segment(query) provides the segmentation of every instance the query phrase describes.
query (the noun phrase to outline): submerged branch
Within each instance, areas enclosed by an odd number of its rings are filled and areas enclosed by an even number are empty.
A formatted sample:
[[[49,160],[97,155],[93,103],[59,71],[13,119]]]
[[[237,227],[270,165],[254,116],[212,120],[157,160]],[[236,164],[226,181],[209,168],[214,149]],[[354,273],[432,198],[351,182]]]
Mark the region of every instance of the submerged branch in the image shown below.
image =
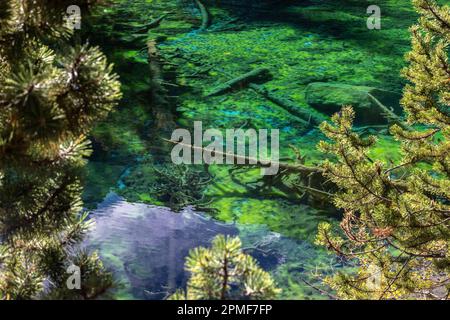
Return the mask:
[[[240,155],[217,151],[213,151],[207,148],[203,147],[196,146],[184,143],[163,138],[164,141],[174,144],[180,145],[189,148],[193,150],[198,150],[204,152],[211,152],[212,155],[216,155],[233,158],[236,161],[241,161],[243,160],[248,163],[247,165],[264,167],[268,167],[276,165],[280,168],[284,169],[288,169],[294,172],[302,173],[306,174],[315,173],[323,173],[323,169],[319,167],[306,166],[301,164],[291,164],[283,162],[274,161],[267,159],[263,159],[264,163],[261,162],[261,159],[256,159],[252,157],[242,156]]]
[[[305,120],[304,123],[309,126],[311,124],[318,125],[327,120],[327,119],[319,114],[315,114],[310,112],[306,109],[299,106],[287,99],[279,97],[275,95],[262,86],[250,82],[249,86],[250,88],[270,101],[279,106],[291,114],[299,117]]]
[[[166,13],[160,17],[154,20],[153,20],[137,31],[137,32],[141,32],[143,31],[147,32],[148,30],[153,29],[159,27],[161,23],[170,13]]]
[[[391,124],[392,123],[398,124],[402,129],[407,130],[409,129],[409,126],[405,123],[401,117],[396,114],[391,110],[380,102],[377,98],[375,98],[372,94],[368,93],[368,97],[378,106],[381,111],[381,115]]]
[[[205,4],[200,0],[195,0],[195,2],[199,9],[202,17],[202,24],[200,28],[200,30],[206,30],[211,24],[211,15]]]
[[[268,80],[272,77],[269,70],[266,68],[260,68],[251,71],[238,77],[237,77],[226,82],[214,89],[208,94],[207,93],[206,97],[210,97],[220,95],[228,92],[236,88],[243,88],[251,85],[251,82],[264,81]]]

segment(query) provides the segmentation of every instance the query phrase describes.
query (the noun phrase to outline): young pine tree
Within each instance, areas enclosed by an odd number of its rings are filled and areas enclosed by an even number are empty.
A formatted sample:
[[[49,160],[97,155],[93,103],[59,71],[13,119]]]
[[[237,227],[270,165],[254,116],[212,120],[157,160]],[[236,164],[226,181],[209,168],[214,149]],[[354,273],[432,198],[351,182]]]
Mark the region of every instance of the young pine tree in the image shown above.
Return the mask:
[[[105,270],[97,256],[76,248],[90,224],[86,214],[82,214],[80,171],[90,150],[85,136],[96,121],[103,118],[116,104],[120,98],[120,85],[103,55],[98,48],[68,45],[73,32],[66,20],[66,11],[69,5],[78,5],[84,13],[94,1],[29,0],[1,0],[0,5],[0,236],[0,299],[66,298],[83,299],[95,298],[112,285],[112,277]],[[79,267],[81,274],[81,288],[72,291],[67,285],[69,275],[66,271],[71,264]]]
[[[324,151],[335,155],[338,161],[325,163],[326,175],[341,188],[341,192],[335,196],[335,204],[345,212],[341,225],[345,237],[336,236],[329,224],[322,224],[319,228],[318,242],[337,252],[340,256],[357,260],[358,272],[350,274],[339,273],[325,281],[343,298],[358,299],[387,299],[428,298],[448,299],[450,291],[450,117],[450,67],[448,61],[448,48],[450,40],[450,6],[439,6],[434,0],[413,0],[414,4],[421,16],[418,25],[412,27],[412,51],[406,56],[410,66],[403,72],[409,83],[405,88],[402,102],[410,129],[403,129],[396,125],[391,128],[392,135],[401,142],[403,158],[400,164],[394,165],[369,157],[369,151],[376,141],[375,137],[363,138],[352,131],[353,110],[348,106],[333,117],[334,124],[322,124],[322,130],[332,142],[323,142],[319,145]]]
[[[231,238],[220,235],[213,239],[211,248],[197,248],[191,251],[186,261],[186,270],[190,272],[191,276],[188,282],[186,292],[180,289],[168,299],[175,300],[214,300],[237,299],[272,299],[276,297],[280,290],[276,288],[275,284],[270,275],[259,267],[254,259],[250,256],[242,252],[240,239],[237,237]]]

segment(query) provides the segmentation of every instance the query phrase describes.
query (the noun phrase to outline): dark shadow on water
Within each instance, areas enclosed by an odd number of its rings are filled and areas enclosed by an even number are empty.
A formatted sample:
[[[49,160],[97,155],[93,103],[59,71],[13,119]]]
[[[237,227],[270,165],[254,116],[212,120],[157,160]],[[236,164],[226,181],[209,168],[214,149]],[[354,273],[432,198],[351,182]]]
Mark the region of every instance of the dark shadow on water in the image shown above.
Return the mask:
[[[324,37],[330,37],[342,40],[370,49],[374,52],[390,55],[404,52],[403,48],[409,46],[409,40],[396,34],[396,30],[401,29],[406,30],[416,22],[416,15],[412,9],[411,0],[401,0],[394,6],[385,0],[369,2],[354,0],[341,1],[329,0],[314,0],[308,1],[292,0],[290,1],[269,1],[269,4],[256,6],[253,1],[241,1],[239,6],[236,1],[231,1],[233,5],[226,4],[230,1],[211,1],[217,5],[228,8],[232,13],[249,22],[266,22],[270,24],[290,24],[301,30],[316,33]],[[367,25],[367,19],[371,16],[367,12],[368,5],[378,5],[381,10],[381,16],[382,30],[368,30]]]

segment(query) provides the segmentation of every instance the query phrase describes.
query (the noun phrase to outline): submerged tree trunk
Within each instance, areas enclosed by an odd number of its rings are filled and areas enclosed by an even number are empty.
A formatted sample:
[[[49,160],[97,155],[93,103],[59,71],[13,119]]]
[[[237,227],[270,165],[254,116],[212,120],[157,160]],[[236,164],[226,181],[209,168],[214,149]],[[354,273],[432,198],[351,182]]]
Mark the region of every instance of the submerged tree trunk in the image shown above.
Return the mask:
[[[317,113],[316,114],[304,108],[297,105],[291,101],[284,98],[278,97],[269,91],[265,88],[256,84],[250,83],[249,87],[259,94],[265,97],[265,98],[281,107],[290,113],[301,118],[305,120],[307,124],[318,125],[327,120],[325,117]]]
[[[210,97],[220,95],[228,92],[236,88],[249,86],[250,83],[253,82],[267,81],[272,77],[269,70],[265,68],[262,68],[253,70],[252,71],[240,76],[228,81],[214,89],[210,93],[205,96]]]
[[[199,9],[201,14],[202,19],[202,23],[200,29],[202,30],[206,30],[211,24],[211,15],[208,9],[204,3],[200,0],[195,0],[195,2]]]
[[[162,71],[163,59],[160,54],[158,49],[156,40],[151,40],[147,42],[147,48],[151,89],[150,90],[152,111],[154,119],[154,124],[152,127],[152,132],[160,134],[171,134],[171,132],[176,126],[172,108],[173,103],[169,102],[169,92],[165,86],[164,76]],[[151,135],[157,136],[155,133]]]

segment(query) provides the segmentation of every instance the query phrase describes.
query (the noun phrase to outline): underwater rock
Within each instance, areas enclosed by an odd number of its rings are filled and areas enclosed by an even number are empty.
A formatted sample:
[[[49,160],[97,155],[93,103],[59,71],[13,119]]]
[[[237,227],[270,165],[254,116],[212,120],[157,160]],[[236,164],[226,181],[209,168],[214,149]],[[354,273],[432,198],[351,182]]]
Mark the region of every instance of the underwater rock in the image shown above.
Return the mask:
[[[326,114],[331,115],[339,111],[344,105],[350,105],[354,108],[356,115],[355,123],[360,125],[375,124],[382,124],[387,122],[379,106],[371,99],[370,95],[376,98],[384,105],[391,109],[395,114],[401,114],[401,110],[400,103],[401,95],[394,92],[384,90],[372,87],[347,85],[348,84],[315,82],[317,83],[311,83],[307,86],[305,95],[307,103],[312,107]]]

